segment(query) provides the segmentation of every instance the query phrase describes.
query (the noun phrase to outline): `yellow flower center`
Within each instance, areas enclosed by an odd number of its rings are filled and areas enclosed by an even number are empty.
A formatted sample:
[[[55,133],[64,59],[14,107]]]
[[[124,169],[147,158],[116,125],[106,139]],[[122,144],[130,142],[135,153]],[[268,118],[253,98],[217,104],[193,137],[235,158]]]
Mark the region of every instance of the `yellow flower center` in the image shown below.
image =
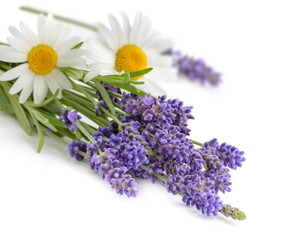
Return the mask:
[[[125,73],[142,70],[146,68],[147,68],[147,58],[144,52],[138,47],[134,45],[126,45],[121,48],[118,51],[116,55],[115,66],[116,71],[119,72],[124,71]],[[132,80],[136,80],[142,77],[143,76],[139,76],[139,77],[132,78]]]
[[[28,61],[30,69],[36,74],[45,75],[51,72],[52,72],[56,65],[57,61],[57,54],[54,50],[54,49],[47,45],[43,44],[40,44],[32,48],[28,54]]]

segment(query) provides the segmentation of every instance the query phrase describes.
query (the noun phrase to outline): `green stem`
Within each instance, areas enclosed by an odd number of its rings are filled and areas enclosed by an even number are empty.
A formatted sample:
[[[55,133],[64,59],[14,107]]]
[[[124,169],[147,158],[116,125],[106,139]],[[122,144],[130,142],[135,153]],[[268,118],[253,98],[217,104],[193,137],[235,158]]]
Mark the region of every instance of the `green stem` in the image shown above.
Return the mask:
[[[80,122],[81,121],[76,121],[75,123],[78,128],[85,136],[91,143],[96,143],[95,139],[94,139],[90,133],[84,128]]]
[[[110,118],[112,118],[119,126],[120,128],[122,125],[122,123],[112,114],[105,108],[103,106],[99,105],[99,107],[105,114],[107,116]]]
[[[166,182],[168,178],[166,175],[163,176],[157,173],[153,173],[153,175],[160,179],[163,183],[167,183]],[[148,171],[148,167],[144,165],[140,165],[140,169],[141,168],[144,170]]]
[[[7,71],[11,69],[11,68],[8,64],[1,62],[0,63],[0,68],[5,71]]]
[[[84,128],[80,122],[81,121],[76,121],[75,123],[80,131],[86,136],[91,143],[96,143],[95,139],[94,139],[90,133]],[[99,154],[102,154],[102,150],[100,148],[96,149],[98,150]]]
[[[203,146],[203,144],[195,140],[189,139],[192,143],[199,146]],[[214,151],[217,149],[214,148],[209,146],[210,149]]]
[[[96,31],[97,31],[97,28],[90,24],[69,18],[54,14],[52,14],[54,18],[60,21],[61,21],[84,28],[89,30]],[[20,8],[21,10],[36,14],[42,14],[46,16],[47,14],[48,16],[48,12],[37,9],[30,7],[25,6],[21,6]]]
[[[106,119],[96,116],[95,111],[94,113],[92,109],[92,111],[78,103],[66,97],[65,96],[62,100],[61,98],[61,102],[66,105],[69,106],[73,107],[74,109],[78,111],[85,116],[100,126],[108,126],[111,124]]]
[[[52,138],[61,143],[65,145],[69,145],[69,143],[64,139],[58,136],[46,128],[44,127],[42,127],[43,132],[48,135]]]
[[[85,158],[89,158],[89,155],[88,154],[84,152],[79,150],[78,152],[77,150],[77,153],[85,157]]]

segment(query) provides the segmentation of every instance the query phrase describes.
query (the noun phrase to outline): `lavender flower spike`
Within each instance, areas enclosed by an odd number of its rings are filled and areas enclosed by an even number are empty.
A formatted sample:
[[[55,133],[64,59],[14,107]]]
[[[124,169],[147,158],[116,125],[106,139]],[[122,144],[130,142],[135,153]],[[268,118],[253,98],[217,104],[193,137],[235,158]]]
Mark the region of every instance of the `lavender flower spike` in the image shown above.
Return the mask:
[[[59,121],[63,121],[65,122],[65,126],[67,129],[68,127],[70,131],[74,131],[75,134],[77,131],[77,127],[75,123],[75,121],[80,119],[82,117],[76,113],[78,112],[76,111],[70,111],[66,109],[63,109],[61,115],[59,119]]]
[[[246,215],[241,211],[237,208],[233,207],[232,209],[231,206],[227,204],[224,204],[222,207],[222,208],[220,212],[227,217],[231,217],[236,220],[242,220],[246,219]]]
[[[221,74],[220,74],[216,72],[201,59],[195,59],[186,55],[184,56],[183,57],[180,51],[175,51],[169,50],[165,52],[165,54],[169,54],[174,56],[175,57],[175,61],[173,65],[177,68],[179,73],[187,77],[188,78],[192,81],[199,80],[202,84],[207,83],[209,83],[214,86],[218,86],[222,81],[221,78]]]
[[[84,156],[83,156],[77,152],[80,151],[86,153],[87,148],[86,144],[82,143],[83,142],[78,142],[74,140],[73,140],[71,144],[68,145],[68,148],[70,156],[75,158],[76,160],[81,161],[84,159]]]

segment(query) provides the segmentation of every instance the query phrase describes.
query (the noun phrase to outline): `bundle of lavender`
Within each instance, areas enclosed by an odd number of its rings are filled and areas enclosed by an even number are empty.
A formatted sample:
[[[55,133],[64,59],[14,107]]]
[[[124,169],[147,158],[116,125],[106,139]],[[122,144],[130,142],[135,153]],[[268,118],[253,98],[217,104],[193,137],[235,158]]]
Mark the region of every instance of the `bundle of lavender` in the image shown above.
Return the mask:
[[[20,23],[20,30],[12,27],[9,29],[14,38],[8,38],[7,44],[0,45],[0,109],[14,115],[29,136],[36,130],[39,136],[38,153],[43,148],[44,137],[48,136],[68,145],[70,156],[79,161],[87,161],[91,169],[95,170],[119,194],[136,198],[140,188],[135,179],[140,177],[163,186],[172,194],[182,196],[182,201],[189,206],[194,206],[207,216],[220,214],[239,220],[246,219],[245,214],[238,209],[222,202],[218,194],[231,191],[230,169],[238,169],[245,160],[243,153],[233,146],[218,143],[216,139],[203,143],[193,140],[189,136],[188,121],[194,118],[191,113],[192,107],[185,107],[179,99],[169,100],[165,96],[155,97],[143,90],[148,87],[148,80],[170,76],[171,70],[169,57],[160,54],[169,46],[151,31],[144,35],[149,25],[148,21],[138,14],[132,26],[123,14],[124,25],[123,30],[114,17],[110,17],[112,25],[112,32],[101,26],[101,30],[107,36],[102,40],[89,40],[92,50],[84,50],[80,48],[83,44],[78,37],[68,38],[69,29],[49,16],[39,15],[37,36],[25,23]],[[85,55],[96,60],[90,64],[86,63]],[[155,65],[154,69],[149,67]]]

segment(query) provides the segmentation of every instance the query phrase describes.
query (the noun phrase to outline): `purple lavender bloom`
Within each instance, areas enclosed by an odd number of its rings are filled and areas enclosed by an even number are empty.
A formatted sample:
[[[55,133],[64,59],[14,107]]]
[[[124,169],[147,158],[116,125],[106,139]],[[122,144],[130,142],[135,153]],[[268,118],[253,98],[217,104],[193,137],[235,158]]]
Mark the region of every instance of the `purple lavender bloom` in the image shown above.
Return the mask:
[[[243,158],[244,152],[239,150],[234,146],[228,145],[225,143],[219,145],[216,139],[212,139],[212,140],[205,144],[204,146],[208,147],[209,146],[216,149],[213,151],[214,155],[215,155],[224,162],[224,165],[232,169],[236,170],[238,166],[240,168],[245,160],[244,156]]]
[[[173,64],[177,69],[178,67],[178,72],[183,75],[190,79],[192,81],[199,80],[202,84],[207,83],[209,83],[214,86],[218,86],[222,81],[221,78],[221,74],[220,74],[215,71],[209,66],[201,59],[195,59],[186,55],[184,56],[179,52],[181,51],[175,51],[169,50],[164,53],[164,54],[171,55],[175,58],[175,62]]]
[[[200,175],[196,174],[191,174],[193,175],[188,175],[183,178],[180,182],[179,187],[183,197],[182,201],[189,206],[196,206],[197,209],[202,211],[202,213],[208,216],[212,215],[217,215],[220,210],[222,206],[222,202],[219,197],[213,190],[213,181],[208,178],[204,178]]]
[[[78,112],[73,110],[70,111],[66,109],[63,109],[61,115],[59,119],[59,121],[64,121],[66,129],[67,128],[69,128],[70,131],[74,131],[76,134],[77,130],[77,127],[75,123],[75,121],[79,120],[82,117],[76,113]]]
[[[84,159],[84,156],[78,153],[78,151],[82,151],[82,152],[86,153],[87,150],[86,149],[87,147],[85,143],[84,145],[84,143],[73,140],[71,144],[68,145],[68,148],[70,156],[75,158],[76,160],[81,161]]]
[[[129,197],[136,197],[140,189],[139,185],[137,184],[135,180],[131,175],[127,173],[128,169],[119,161],[116,158],[114,154],[115,150],[109,149],[101,154],[94,154],[90,160],[89,158],[89,163],[92,169],[97,169],[98,173],[105,181],[109,182],[111,186],[118,194],[122,195],[124,194]]]
[[[151,106],[153,103],[153,97],[151,96],[145,95],[143,98],[143,103],[148,106]]]

